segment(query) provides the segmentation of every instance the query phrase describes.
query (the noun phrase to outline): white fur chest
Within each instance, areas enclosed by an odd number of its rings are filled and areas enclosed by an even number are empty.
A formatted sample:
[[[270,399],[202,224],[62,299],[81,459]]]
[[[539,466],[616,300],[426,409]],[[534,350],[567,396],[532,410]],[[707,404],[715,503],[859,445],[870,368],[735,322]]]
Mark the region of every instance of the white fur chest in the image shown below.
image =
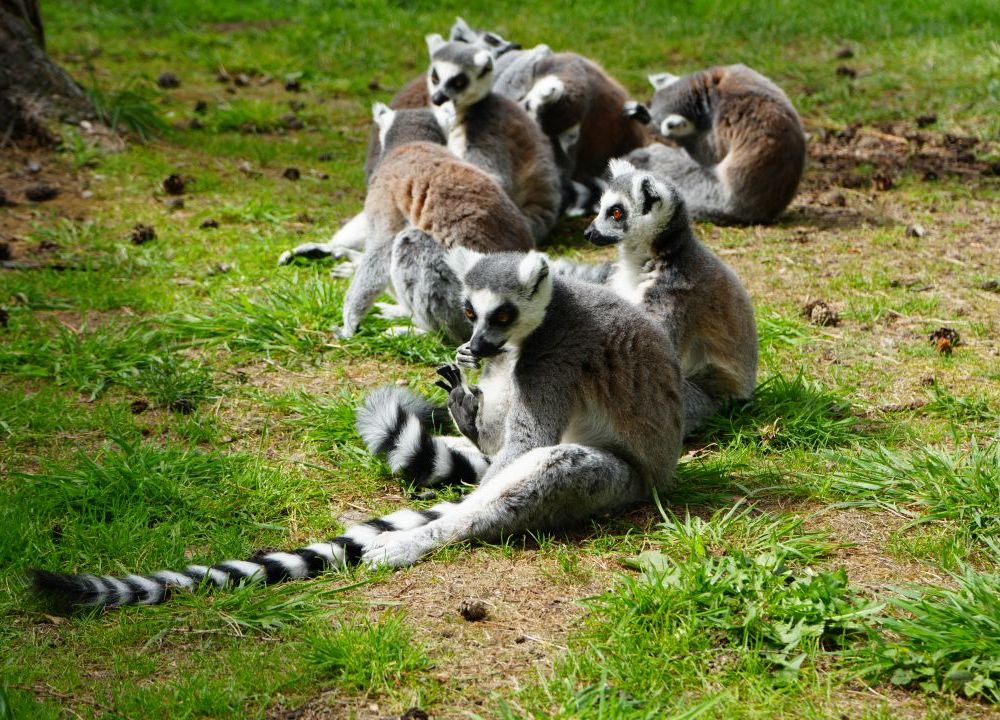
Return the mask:
[[[516,360],[514,353],[510,351],[490,361],[477,386],[482,394],[482,403],[480,409],[480,420],[478,424],[480,429],[480,447],[488,455],[496,454],[503,445],[506,420],[514,390],[513,373]]]
[[[631,304],[637,306],[642,305],[646,291],[654,284],[656,278],[656,271],[646,272],[639,271],[627,264],[619,263],[609,280],[609,285],[614,292]]]

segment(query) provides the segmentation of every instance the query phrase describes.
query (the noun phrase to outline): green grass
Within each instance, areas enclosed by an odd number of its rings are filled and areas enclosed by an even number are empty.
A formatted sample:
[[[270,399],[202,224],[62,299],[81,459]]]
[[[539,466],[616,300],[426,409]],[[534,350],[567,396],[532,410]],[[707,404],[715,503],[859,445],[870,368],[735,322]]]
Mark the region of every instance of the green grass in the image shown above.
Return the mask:
[[[993,247],[1000,195],[991,177],[945,175],[931,183],[905,169],[893,189],[838,188],[820,164],[811,162],[796,206],[773,227],[696,227],[746,283],[756,305],[761,357],[760,386],[752,401],[727,409],[690,443],[659,516],[654,505],[565,534],[508,537],[493,545],[457,544],[403,573],[350,572],[278,587],[180,593],[165,605],[55,616],[24,592],[27,567],[122,573],[249,555],[261,547],[287,548],[330,537],[360,516],[460,497],[460,489],[418,501],[357,438],[352,411],[371,388],[403,380],[416,392],[433,393],[434,367],[455,353],[436,336],[385,337],[388,322],[369,317],[349,342],[333,336],[347,282],[329,276],[330,262],[275,266],[278,253],[301,242],[322,241],[362,207],[371,103],[385,100],[426,66],[425,33],[447,31],[456,13],[529,46],[541,42],[593,56],[639,100],[649,97],[648,72],[690,72],[715,63],[746,62],[785,89],[814,138],[860,121],[868,132],[908,133],[918,115],[938,116],[921,134],[978,138],[976,158],[998,161],[998,10],[994,2],[763,2],[499,4],[471,8],[458,3],[221,1],[55,0],[43,4],[50,54],[91,93],[105,122],[128,130],[129,146],[115,153],[94,144],[84,128],[66,128],[59,150],[2,153],[0,183],[17,205],[0,210],[0,239],[37,268],[0,273],[0,485],[0,717],[263,717],[363,713],[397,717],[416,704],[435,717],[734,718],[980,718],[996,713],[995,575],[1000,567],[996,294],[979,286],[1000,273]],[[583,218],[559,223],[548,251],[586,261],[609,256],[584,243]],[[50,204],[21,202],[29,159],[63,192]],[[925,336],[941,324],[957,328],[964,341],[950,358],[936,354]],[[831,303],[843,318],[836,328],[810,325],[801,309],[816,297]],[[453,609],[468,595],[490,600],[488,621],[468,624]],[[190,180],[181,208],[168,206],[161,181],[174,172]],[[137,222],[155,227],[157,239],[137,247],[128,237]],[[154,81],[166,70],[180,77],[180,88],[163,90]],[[876,161],[859,156],[853,174],[870,177]],[[245,87],[218,80],[220,70],[251,79]],[[828,190],[843,191],[844,206],[826,205]],[[918,221],[929,233],[912,239],[904,228]],[[302,172],[298,183],[281,177],[293,165]],[[836,74],[841,64],[858,71],[853,80]]]
[[[953,577],[956,589],[916,588],[905,590],[891,603],[899,614],[882,619],[881,626],[891,635],[873,650],[873,665],[867,672],[888,677],[892,685],[915,686],[933,693],[956,693],[1000,703],[1000,575],[967,572]]]
[[[313,636],[308,640],[309,650],[308,657],[311,664],[323,673],[350,687],[367,692],[391,692],[411,676],[429,668],[430,661],[424,649],[414,641],[412,632],[401,615],[388,614],[374,622],[366,620],[353,624],[345,624]]]

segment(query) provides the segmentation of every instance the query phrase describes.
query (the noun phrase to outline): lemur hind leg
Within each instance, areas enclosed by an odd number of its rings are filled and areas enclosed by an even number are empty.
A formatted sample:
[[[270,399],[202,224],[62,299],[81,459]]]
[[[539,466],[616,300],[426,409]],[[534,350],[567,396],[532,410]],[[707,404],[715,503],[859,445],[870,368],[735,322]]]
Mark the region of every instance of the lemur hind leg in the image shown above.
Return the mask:
[[[449,341],[459,343],[466,341],[471,333],[471,325],[464,315],[461,299],[462,293],[461,280],[449,264],[447,251],[432,236],[414,228],[399,233],[393,240],[390,274],[397,299],[402,306],[407,309],[418,327],[432,332],[442,330]]]
[[[353,262],[358,262],[364,248],[367,234],[367,222],[365,214],[362,212],[352,218],[325,243],[310,242],[299,245],[289,251],[284,252],[279,256],[278,265],[285,265],[291,263],[294,258],[299,257],[306,259],[319,259],[327,257],[339,258],[345,258]]]
[[[619,511],[643,499],[646,494],[644,485],[625,461],[606,451],[576,444],[562,444],[530,450],[494,476],[487,484],[482,484],[439,518],[419,528],[382,534],[366,547],[362,561],[369,565],[407,566],[414,563],[430,551],[453,542],[469,539],[494,540],[507,533],[517,533],[533,529],[549,529],[576,524],[593,516]]]
[[[684,412],[684,436],[689,436],[702,427],[707,420],[721,409],[724,403],[717,398],[710,395],[703,389],[689,379],[683,379],[681,393]]]

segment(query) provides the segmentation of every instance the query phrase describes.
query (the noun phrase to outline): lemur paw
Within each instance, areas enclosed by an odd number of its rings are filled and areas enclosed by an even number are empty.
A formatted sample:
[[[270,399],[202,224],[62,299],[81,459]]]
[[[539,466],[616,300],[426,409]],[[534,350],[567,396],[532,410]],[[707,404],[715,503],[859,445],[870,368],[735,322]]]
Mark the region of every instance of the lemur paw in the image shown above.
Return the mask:
[[[333,336],[337,339],[343,340],[352,338],[356,331],[345,326],[332,326],[330,330]]]
[[[457,364],[448,364],[437,368],[436,373],[444,379],[435,382],[436,385],[449,393],[453,390],[462,386],[462,375],[461,370]]]
[[[355,264],[353,262],[347,261],[336,266],[330,270],[330,276],[337,278],[350,278],[353,274],[356,268]]]
[[[393,326],[388,328],[384,331],[384,335],[391,337],[396,337],[406,335],[422,335],[427,333],[427,331],[421,328],[409,325],[405,325],[403,326]]]
[[[426,551],[410,531],[387,531],[372,539],[362,555],[362,563],[369,567],[385,566],[390,567],[403,567],[415,564]]]
[[[395,303],[377,302],[373,305],[378,309],[374,317],[387,320],[393,320],[411,317],[409,311],[401,305]]]
[[[456,364],[462,368],[471,369],[478,369],[480,366],[480,361],[471,351],[469,343],[465,343],[458,348],[456,352]]]

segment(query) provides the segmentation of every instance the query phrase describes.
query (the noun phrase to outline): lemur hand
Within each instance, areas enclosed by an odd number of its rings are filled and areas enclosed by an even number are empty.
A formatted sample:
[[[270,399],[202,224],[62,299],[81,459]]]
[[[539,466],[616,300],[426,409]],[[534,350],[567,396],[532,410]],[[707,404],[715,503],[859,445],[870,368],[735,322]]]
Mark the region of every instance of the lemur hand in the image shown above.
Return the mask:
[[[463,384],[461,370],[456,364],[441,366],[436,372],[444,379],[434,384],[449,392],[448,409],[459,431],[474,443],[478,443],[478,429],[476,421],[478,414],[481,392],[477,386],[467,386]]]

